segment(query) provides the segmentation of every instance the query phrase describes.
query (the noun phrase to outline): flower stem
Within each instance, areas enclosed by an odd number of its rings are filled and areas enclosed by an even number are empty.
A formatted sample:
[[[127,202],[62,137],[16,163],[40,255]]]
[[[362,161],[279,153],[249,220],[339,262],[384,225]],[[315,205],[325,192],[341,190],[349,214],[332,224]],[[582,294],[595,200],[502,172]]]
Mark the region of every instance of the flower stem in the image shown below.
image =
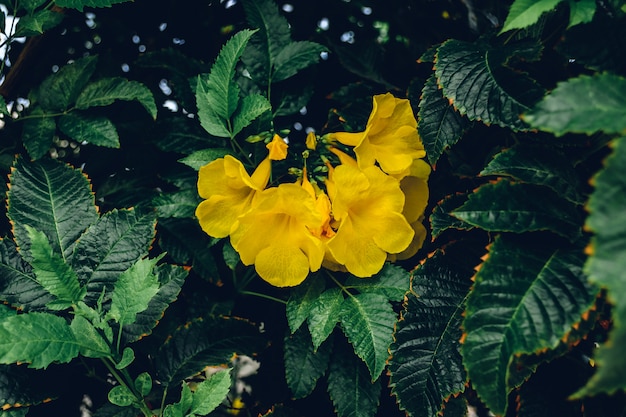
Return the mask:
[[[241,290],[240,292],[241,294],[250,295],[270,300],[283,304],[287,305],[287,301],[278,298],[265,294],[255,292],[246,290]]]

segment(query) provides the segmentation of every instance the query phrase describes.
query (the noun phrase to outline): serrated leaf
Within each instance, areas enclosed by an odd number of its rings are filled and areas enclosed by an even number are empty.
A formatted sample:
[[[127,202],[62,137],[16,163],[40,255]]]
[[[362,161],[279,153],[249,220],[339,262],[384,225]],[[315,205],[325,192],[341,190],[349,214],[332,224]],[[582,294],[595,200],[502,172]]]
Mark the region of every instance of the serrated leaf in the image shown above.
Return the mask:
[[[314,351],[316,351],[331,334],[339,320],[341,309],[344,300],[343,291],[339,288],[330,288],[322,293],[314,300],[312,308],[309,313],[307,318],[307,322],[312,341]]]
[[[470,242],[461,242],[447,247],[436,252],[415,270],[411,291],[407,296],[401,318],[396,326],[393,343],[390,350],[392,355],[389,366],[390,384],[401,408],[414,417],[430,417],[438,415],[442,410],[444,403],[450,396],[464,390],[466,379],[460,348],[462,316],[465,308],[465,300],[471,284],[471,278],[484,250]]]
[[[422,90],[421,100],[419,101],[418,126],[419,134],[423,142],[428,160],[433,166],[446,149],[457,143],[465,131],[469,128],[470,124],[469,120],[464,116],[457,112],[455,109],[443,95],[441,90],[438,86],[434,73],[426,82]]]
[[[20,256],[14,243],[7,239],[0,239],[0,299],[11,304],[13,307],[26,311],[41,310],[45,309],[46,304],[53,300],[53,296],[38,283],[30,265]]]
[[[264,113],[271,110],[271,104],[266,98],[258,94],[253,94],[245,96],[242,100],[233,117],[233,123],[232,132],[233,136],[239,133],[244,128]]]
[[[159,218],[166,218],[170,217],[183,218],[190,218],[194,216],[195,210],[198,205],[201,201],[196,190],[183,190],[167,193],[161,193],[152,199],[152,205],[156,210]]]
[[[14,236],[23,256],[28,260],[28,253],[30,242],[25,228],[26,224],[46,234],[54,251],[61,254],[65,260],[70,258],[75,244],[79,237],[98,217],[93,196],[89,182],[82,172],[58,161],[46,160],[30,162],[17,158],[11,176],[11,185],[8,195],[8,215],[13,225]]]
[[[146,109],[153,119],[156,119],[157,113],[157,107],[152,92],[142,83],[119,77],[101,79],[87,85],[77,98],[75,107],[79,109],[85,109],[96,106],[106,106],[111,104],[117,100],[130,101],[136,100]]]
[[[42,376],[40,371],[32,370],[16,365],[0,365],[0,409],[5,410],[12,410],[16,411],[22,409],[28,410],[29,406],[36,405],[49,400],[54,396],[54,390],[49,386],[42,382]],[[12,414],[6,417],[13,417]]]
[[[132,405],[136,400],[134,395],[126,385],[117,385],[110,390],[108,394],[108,400],[113,404],[122,407],[127,407]]]
[[[26,37],[39,35],[59,25],[64,17],[63,13],[46,9],[43,9],[31,14],[20,17],[15,28],[15,36],[20,37],[24,36]]]
[[[528,110],[543,97],[544,90],[525,74],[514,71],[505,66],[508,60],[521,50],[526,52],[527,44],[502,47],[493,47],[481,42],[473,43],[451,39],[445,42],[438,48],[435,65],[435,72],[439,86],[443,89],[443,93],[461,114],[466,115],[471,120],[477,120],[489,124],[495,124],[515,130],[522,130],[527,128],[519,116]]]
[[[300,285],[291,290],[291,294],[286,306],[286,316],[291,333],[294,333],[306,320],[314,307],[316,301],[325,288],[324,280],[316,276],[312,276],[313,279],[306,280]]]
[[[604,169],[595,176],[593,181],[595,188],[588,203],[589,215],[586,225],[594,234],[591,241],[592,252],[585,265],[585,271],[589,276],[589,280],[607,289],[607,297],[613,305],[613,327],[606,342],[598,349],[594,356],[599,369],[581,390],[575,394],[579,398],[604,392],[610,394],[618,390],[626,390],[626,381],[624,377],[626,370],[626,361],[623,354],[623,343],[626,343],[626,302],[622,296],[625,286],[623,271],[626,263],[626,243],[624,231],[624,211],[626,183],[624,173],[624,164],[626,160],[626,138],[619,138],[612,142],[613,152],[606,160]]]
[[[513,29],[518,29],[525,28],[534,24],[538,21],[542,14],[554,10],[558,4],[564,0],[516,0],[511,6],[503,27],[500,33],[503,33]]]
[[[30,368],[45,368],[53,362],[67,363],[79,355],[79,344],[75,338],[70,326],[63,318],[47,313],[34,312],[5,318],[0,323],[0,363],[5,364],[20,363],[29,363]]]
[[[353,347],[355,352],[366,364],[370,372],[372,381],[377,380],[384,368],[389,355],[388,349],[392,341],[393,329],[397,318],[392,306],[385,296],[374,293],[364,293],[346,298],[341,308],[340,321],[343,330]]]
[[[592,21],[597,7],[595,0],[568,0],[570,11],[570,19],[568,27],[569,28],[582,23],[588,23]]]
[[[151,259],[141,259],[136,262],[128,269],[121,274],[115,284],[111,298],[111,306],[106,318],[114,320],[121,325],[134,323],[137,314],[147,309],[150,301],[159,290],[159,282],[157,277],[153,270],[156,264],[164,255]]]
[[[333,352],[333,359],[330,363],[328,374],[328,392],[339,417],[373,417],[376,413],[379,404],[381,391],[381,380],[372,381],[367,368],[359,358],[355,356],[349,347],[344,344],[335,343],[335,348]]]
[[[311,336],[306,329],[301,328],[292,334],[287,334],[284,340],[284,359],[286,382],[294,398],[298,399],[307,397],[314,389],[320,377],[324,375],[329,364],[331,351],[331,343],[324,344],[322,349],[314,351],[312,344]]]
[[[144,397],[148,395],[152,389],[152,378],[147,372],[143,372],[137,376],[134,382],[134,386],[137,391]]]
[[[390,301],[394,301],[399,302],[403,300],[406,293],[410,288],[410,273],[403,268],[387,262],[380,271],[370,278],[360,278],[353,276],[348,277],[344,285],[347,288],[352,288],[357,290],[361,293],[375,293],[383,295]]]
[[[106,7],[110,7],[115,4],[126,2],[131,0],[55,0],[55,4],[60,7],[76,9],[82,11],[84,7],[94,7],[99,8]]]
[[[580,235],[580,215],[575,205],[567,201],[550,189],[546,187],[522,183],[512,183],[506,180],[500,181],[483,185],[470,195],[468,201],[452,212],[453,216],[465,222],[489,231],[502,231],[520,233],[535,231],[548,230],[573,240]]]
[[[178,161],[192,168],[197,171],[203,166],[217,159],[222,158],[227,155],[231,154],[232,151],[224,148],[210,148],[197,151],[185,157],[178,160]]]
[[[522,145],[518,145],[512,148],[503,151],[496,155],[480,173],[481,176],[490,175],[497,175],[508,176],[528,183],[547,186],[571,202],[582,203],[583,198],[578,191],[580,184],[578,177],[570,160],[550,147],[538,147]]]
[[[70,105],[73,104],[95,70],[97,61],[97,56],[89,56],[78,59],[71,64],[66,65],[60,68],[59,71],[49,76],[41,84],[37,92],[38,102],[44,110],[51,111],[66,111]],[[63,7],[57,2],[58,6]]]
[[[599,131],[607,133],[626,133],[626,78],[608,73],[600,73],[592,76],[583,75],[558,83],[556,88],[522,116],[525,121],[535,128],[553,133],[557,136],[561,136],[568,132],[592,134]]]
[[[35,107],[29,115],[34,117],[23,121],[22,141],[30,157],[35,160],[41,158],[46,155],[52,146],[52,142],[56,131],[56,123],[54,118],[46,115],[44,111],[39,107]]]
[[[468,223],[457,218],[452,215],[453,210],[463,205],[467,200],[468,196],[465,194],[453,194],[446,197],[442,200],[434,207],[429,219],[431,226],[431,231],[433,239],[437,237],[446,230],[450,229],[469,230],[474,228],[475,226]]]
[[[115,127],[108,117],[94,115],[90,115],[74,112],[61,116],[58,120],[58,125],[60,130],[76,142],[85,142],[94,145],[115,148],[120,148],[119,136]]]
[[[319,61],[320,54],[327,49],[318,43],[307,41],[291,42],[283,47],[274,59],[274,69],[272,77],[272,82],[278,82],[290,78],[301,70]]]
[[[598,293],[598,288],[588,283],[581,269],[586,258],[580,246],[553,247],[537,242],[522,244],[507,236],[498,236],[489,249],[489,256],[476,275],[474,287],[468,298],[464,324],[466,339],[462,346],[463,362],[473,386],[487,406],[496,414],[504,414],[507,407],[507,396],[514,387],[510,384],[510,365],[515,355],[556,348],[560,340],[592,305]]]
[[[81,344],[79,348],[80,355],[91,358],[111,357],[111,349],[104,339],[87,319],[76,314],[70,325],[72,331],[76,340],[80,340]]]
[[[208,76],[204,75],[198,76],[196,91],[196,98],[200,123],[207,132],[215,136],[224,137],[232,137],[231,117],[235,112],[239,104],[239,88],[234,79],[235,67],[248,41],[256,31],[252,30],[242,30],[233,36],[222,48]]]
[[[176,403],[170,404],[166,406],[163,416],[166,417],[187,417],[189,409],[190,409],[193,402],[191,388],[190,390],[189,385],[183,382],[182,387],[180,400]]]
[[[161,347],[155,356],[156,372],[159,380],[165,387],[178,383],[184,379],[199,372],[208,365],[228,364],[234,353],[252,355],[264,346],[264,340],[255,326],[249,322],[242,319],[218,317],[210,317],[205,319],[197,319],[179,327]]]
[[[63,309],[68,308],[84,298],[86,292],[85,288],[81,286],[75,273],[68,264],[64,262],[60,255],[54,253],[45,233],[36,230],[27,224],[26,229],[31,243],[30,250],[32,258],[30,262],[38,283],[47,291],[56,297],[54,301],[56,308]]]
[[[218,407],[220,404],[226,397],[231,387],[231,382],[230,369],[222,371],[219,371],[197,385],[192,397],[191,413],[195,415],[203,416],[208,414]]]
[[[121,273],[125,271],[139,259],[147,255],[151,243],[154,237],[156,220],[153,212],[142,213],[135,210],[119,210],[115,209],[104,214],[82,235],[75,248],[71,262],[72,267],[76,272],[80,281],[87,289],[86,302],[93,306],[105,287],[108,292],[113,291],[113,287]]]

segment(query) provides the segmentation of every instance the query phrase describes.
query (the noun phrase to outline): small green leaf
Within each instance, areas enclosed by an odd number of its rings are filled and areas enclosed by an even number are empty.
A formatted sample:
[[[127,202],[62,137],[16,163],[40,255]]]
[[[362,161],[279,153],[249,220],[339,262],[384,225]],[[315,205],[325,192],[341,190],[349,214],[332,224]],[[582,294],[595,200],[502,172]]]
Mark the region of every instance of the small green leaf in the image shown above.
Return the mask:
[[[26,36],[34,36],[42,34],[46,31],[59,25],[64,18],[64,14],[59,12],[46,9],[37,11],[30,15],[21,16],[15,28],[15,36],[19,37]]]
[[[229,269],[235,272],[235,269],[239,263],[240,257],[238,253],[232,246],[228,240],[224,245],[222,249],[222,254],[225,262]]]
[[[126,2],[132,0],[55,0],[55,4],[60,7],[76,9],[82,11],[84,7],[94,7],[99,8],[106,7],[110,7],[115,4]]]
[[[153,119],[156,119],[157,113],[157,107],[152,93],[144,84],[119,77],[101,79],[87,85],[77,98],[75,106],[79,109],[85,109],[96,106],[106,106],[112,104],[115,100],[131,101],[136,100],[146,109]]]
[[[394,301],[399,302],[403,300],[406,293],[410,288],[410,278],[411,274],[403,268],[387,262],[379,272],[370,278],[360,278],[353,276],[348,277],[344,285],[348,288],[352,288],[357,290],[361,293],[375,293],[383,295],[390,301]]]
[[[70,105],[73,104],[95,70],[97,61],[97,56],[89,56],[78,59],[71,64],[66,65],[60,68],[59,71],[49,76],[42,82],[37,91],[38,100],[42,108],[47,111],[66,111]],[[58,6],[63,7],[57,2]]]
[[[156,264],[165,254],[153,259],[141,259],[136,262],[127,270],[120,275],[115,285],[111,298],[111,305],[110,310],[107,315],[107,319],[112,319],[121,324],[129,324],[134,323],[137,313],[144,311],[148,307],[149,303],[159,289],[159,282],[154,272],[154,268]]]
[[[343,291],[339,288],[330,288],[322,293],[313,301],[313,305],[308,315],[307,321],[313,345],[313,350],[316,351],[331,334],[340,318],[341,307],[344,301]]]
[[[230,389],[231,385],[230,369],[224,371],[220,371],[214,374],[209,378],[203,381],[196,386],[196,389],[192,396],[191,414],[203,416],[208,414],[218,407],[225,398]]]
[[[197,151],[179,160],[182,163],[198,171],[201,167],[217,159],[222,158],[226,155],[231,154],[230,150],[223,148],[210,148]]]
[[[76,339],[80,341],[80,354],[85,357],[94,358],[111,357],[111,349],[104,339],[91,323],[84,317],[78,315],[75,316],[70,325],[72,331]]]
[[[582,23],[588,23],[592,21],[596,11],[597,6],[595,0],[568,0],[570,11],[570,19],[568,27],[569,28]]]
[[[116,369],[123,369],[127,367],[134,361],[135,357],[134,351],[133,349],[129,347],[125,347],[122,353],[122,357],[119,362],[115,365]]]
[[[62,116],[58,120],[59,129],[72,139],[78,142],[86,142],[93,145],[115,148],[120,148],[119,136],[115,127],[108,117],[93,115],[89,115],[77,112],[73,112]]]
[[[266,98],[258,94],[252,94],[244,97],[233,117],[232,135],[234,136],[265,112],[271,110],[271,104]]]
[[[117,385],[110,390],[108,394],[108,398],[111,403],[118,406],[123,407],[127,407],[132,405],[136,401],[135,397],[128,387],[124,385]]]
[[[542,14],[554,10],[558,4],[564,0],[516,0],[511,6],[503,27],[500,33],[503,33],[513,29],[521,29],[532,25],[537,22]]]
[[[7,104],[5,98],[2,96],[0,96],[0,114],[2,115],[9,116],[11,115],[8,110]],[[1,26],[1,21],[4,16],[2,12],[0,10],[0,24]],[[0,26],[0,31],[4,33],[4,31]]]
[[[340,319],[343,330],[353,347],[355,352],[366,364],[370,372],[372,381],[377,380],[384,368],[389,355],[388,350],[392,340],[393,329],[397,318],[392,306],[385,296],[373,293],[365,293],[346,298],[341,308]]]
[[[301,328],[292,334],[287,334],[284,340],[284,358],[286,382],[294,398],[298,399],[307,397],[314,389],[320,377],[322,377],[326,371],[330,360],[331,344],[329,343],[324,344],[322,349],[314,351],[310,334],[306,329]]]
[[[581,232],[581,222],[580,215],[575,205],[567,201],[547,187],[521,183],[512,183],[506,180],[502,180],[495,183],[484,184],[471,194],[467,202],[453,211],[452,215],[465,222],[489,231],[504,231],[518,233],[534,231],[548,230],[571,239],[577,238]]]
[[[320,54],[327,49],[318,43],[307,41],[296,41],[288,44],[277,54],[273,63],[274,67],[272,78],[272,82],[278,82],[290,78],[301,70],[319,61]]]
[[[23,121],[22,140],[29,155],[32,159],[39,159],[47,154],[52,146],[52,142],[56,131],[56,125],[55,118],[46,115],[40,107],[35,107],[30,114],[33,118]]]
[[[556,88],[522,116],[523,120],[535,128],[561,136],[568,132],[592,134],[599,131],[607,133],[626,133],[626,78],[611,73],[600,73],[592,76],[583,75],[558,83]]]
[[[151,392],[153,383],[151,376],[147,372],[143,372],[137,376],[134,382],[135,389],[143,396],[147,396]]]
[[[324,280],[320,279],[316,276],[311,276],[310,278],[292,290],[291,294],[286,307],[286,315],[290,330],[293,333],[305,322],[314,307],[316,301],[320,295],[324,291],[325,285]]]
[[[182,386],[181,397],[179,402],[167,405],[164,411],[163,417],[187,417],[193,401],[191,389],[189,388],[188,384],[183,382]]]

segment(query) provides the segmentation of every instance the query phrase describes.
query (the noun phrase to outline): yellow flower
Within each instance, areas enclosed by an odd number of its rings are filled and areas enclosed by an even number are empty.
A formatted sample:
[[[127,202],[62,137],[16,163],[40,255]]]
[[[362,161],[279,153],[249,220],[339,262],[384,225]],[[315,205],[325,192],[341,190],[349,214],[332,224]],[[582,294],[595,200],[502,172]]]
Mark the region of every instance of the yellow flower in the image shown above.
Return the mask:
[[[283,287],[298,285],[305,279],[310,271],[315,271],[320,268],[325,251],[322,241],[311,232],[322,229],[324,219],[316,207],[316,200],[299,184],[282,184],[277,187],[269,188],[260,193],[253,208],[238,219],[238,227],[231,232],[231,243],[240,255],[242,262],[246,265],[254,264],[256,270],[260,277],[274,286]]]
[[[400,253],[408,247],[414,236],[414,231],[402,213],[405,199],[398,180],[385,174],[377,166],[371,166],[362,170],[351,164],[337,166],[330,174],[328,182],[329,197],[332,203],[332,211],[336,234],[325,243],[330,253],[326,260],[331,264],[344,265],[349,272],[359,277],[368,277],[380,271],[389,253]]]
[[[305,142],[306,146],[307,149],[311,150],[315,150],[317,146],[317,139],[315,133],[312,131],[307,134]]]
[[[287,153],[288,145],[279,135],[275,134],[271,142],[270,142],[265,146],[269,151],[269,159],[272,160],[276,160],[276,161],[285,159],[287,157]]]
[[[356,133],[340,132],[330,134],[331,138],[350,146],[355,146],[354,151],[357,157],[358,165],[363,169],[377,162],[383,171],[389,174],[397,174],[409,168],[414,159],[425,157],[425,150],[417,132],[417,124],[409,100],[396,98],[389,93],[382,95],[373,96],[373,109],[368,120],[365,132]]]
[[[221,238],[229,235],[239,216],[249,210],[256,195],[265,188],[270,177],[271,165],[269,158],[262,160],[251,177],[246,171],[242,163],[234,157],[228,155],[223,158],[219,158],[200,168],[198,180],[198,193],[204,200],[197,207],[195,213],[203,230],[211,236]]]

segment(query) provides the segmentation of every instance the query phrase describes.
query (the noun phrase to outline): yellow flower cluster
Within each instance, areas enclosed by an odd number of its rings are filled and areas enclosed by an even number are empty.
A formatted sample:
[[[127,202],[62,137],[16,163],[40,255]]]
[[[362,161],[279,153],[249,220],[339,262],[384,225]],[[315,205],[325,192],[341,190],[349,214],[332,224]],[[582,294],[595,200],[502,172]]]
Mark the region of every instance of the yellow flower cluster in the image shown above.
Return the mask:
[[[329,150],[338,157],[340,164],[334,167],[327,161],[328,175],[324,182],[325,191],[309,180],[305,166],[298,181],[268,187],[272,161],[287,158],[287,144],[277,134],[267,146],[269,153],[252,174],[248,174],[240,161],[231,156],[218,159],[202,167],[199,172],[198,189],[203,200],[197,208],[196,215],[203,230],[213,237],[230,237],[231,243],[245,265],[254,265],[259,276],[274,286],[284,287],[299,285],[310,272],[319,270],[322,266],[332,270],[346,271],[358,277],[369,277],[380,271],[386,260],[404,259],[414,255],[427,236],[422,221],[428,198],[429,165],[422,159],[426,154],[417,132],[416,121],[408,100],[398,99],[389,93],[373,97],[373,109],[364,132],[354,133],[339,132],[325,135],[327,142],[338,142],[353,148],[356,159],[330,145]],[[317,146],[315,135],[308,135],[306,144],[310,150]]]

